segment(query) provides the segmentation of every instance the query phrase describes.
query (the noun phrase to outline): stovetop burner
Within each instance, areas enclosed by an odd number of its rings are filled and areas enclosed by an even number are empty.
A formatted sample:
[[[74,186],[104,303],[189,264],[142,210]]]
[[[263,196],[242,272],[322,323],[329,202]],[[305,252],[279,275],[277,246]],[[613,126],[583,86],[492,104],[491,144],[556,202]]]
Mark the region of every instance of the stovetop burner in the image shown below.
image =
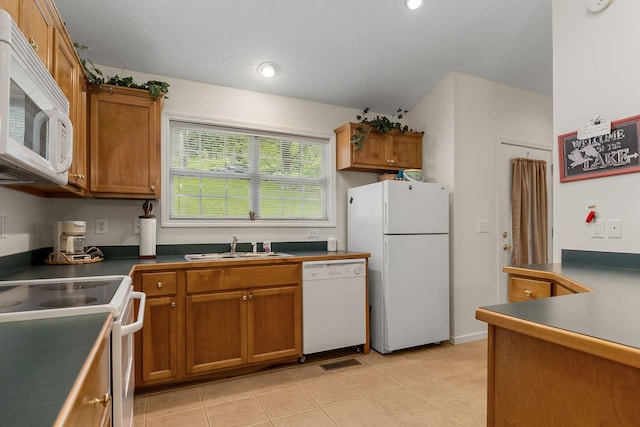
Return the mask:
[[[84,306],[89,305],[99,300],[93,297],[89,297],[85,295],[81,294],[80,295],[74,296],[64,297],[53,300],[47,301],[40,303],[40,306],[44,308],[56,308],[73,307]]]
[[[72,291],[86,289],[90,289],[98,287],[111,286],[118,285],[121,281],[117,280],[115,281],[102,281],[86,282],[82,281],[74,282],[65,282],[53,284],[46,284],[40,285],[39,289],[45,290],[52,291]]]

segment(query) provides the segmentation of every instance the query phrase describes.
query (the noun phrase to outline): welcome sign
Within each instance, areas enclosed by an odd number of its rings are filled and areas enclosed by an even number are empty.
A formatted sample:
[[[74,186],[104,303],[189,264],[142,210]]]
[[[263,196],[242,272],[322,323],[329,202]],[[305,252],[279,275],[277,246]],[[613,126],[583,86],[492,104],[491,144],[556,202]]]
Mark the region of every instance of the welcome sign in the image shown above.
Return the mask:
[[[640,150],[639,131],[640,115],[611,122],[611,133],[582,139],[577,138],[577,131],[558,136],[560,164],[560,182],[566,182],[640,171]]]

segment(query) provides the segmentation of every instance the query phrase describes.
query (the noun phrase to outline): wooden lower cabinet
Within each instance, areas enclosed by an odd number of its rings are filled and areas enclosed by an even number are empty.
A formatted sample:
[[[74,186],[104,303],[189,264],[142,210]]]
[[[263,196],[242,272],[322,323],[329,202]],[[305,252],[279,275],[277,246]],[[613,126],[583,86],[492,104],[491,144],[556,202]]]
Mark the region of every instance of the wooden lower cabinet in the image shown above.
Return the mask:
[[[155,297],[146,299],[144,326],[142,330],[142,348],[143,352],[142,367],[142,374],[144,382],[175,379],[178,373],[177,368],[178,338],[176,297]]]
[[[110,342],[110,335],[112,318],[109,317],[101,334],[88,361],[88,369],[83,368],[77,381],[74,385],[65,404],[54,425],[59,426],[87,426],[106,427],[112,425],[111,373]]]
[[[178,376],[179,371],[178,352],[179,336],[178,327],[180,310],[177,292],[179,275],[178,271],[141,272],[134,275],[134,287],[138,290],[145,292],[147,296],[144,318],[144,325],[140,333],[135,335],[136,385],[175,380]]]
[[[527,334],[494,325],[489,312],[487,318],[481,314],[479,318],[489,322],[488,349],[488,367],[487,426],[522,426],[526,427],[553,426],[637,426],[640,419],[640,368],[591,354],[596,341],[586,336],[579,346],[582,350],[567,347],[554,341],[559,341],[550,334],[549,341],[545,338],[536,338]],[[549,330],[530,332],[540,336]],[[499,322],[506,325],[505,319],[500,317]]]
[[[515,302],[543,298],[567,295],[584,292],[591,292],[592,289],[572,281],[559,277],[555,277],[555,279],[535,277],[535,272],[532,271],[532,275],[527,277],[526,272],[519,272],[516,274],[510,273],[509,278],[508,292],[509,302]],[[511,267],[505,267],[506,273]]]
[[[300,285],[266,289],[252,290],[249,294],[248,327],[248,353],[247,358],[249,363],[265,362],[286,357],[300,356],[302,347],[301,343],[302,331],[301,313],[302,295]]]
[[[197,374],[218,369],[244,365],[247,361],[247,294],[243,291],[234,291],[209,294],[187,296],[186,301],[186,368],[187,374]]]
[[[134,286],[148,293],[143,330],[137,336],[136,360],[136,386],[143,387],[181,383],[219,373],[296,358],[302,356],[302,317],[301,262],[285,264],[176,270],[172,272],[141,272],[134,275]]]

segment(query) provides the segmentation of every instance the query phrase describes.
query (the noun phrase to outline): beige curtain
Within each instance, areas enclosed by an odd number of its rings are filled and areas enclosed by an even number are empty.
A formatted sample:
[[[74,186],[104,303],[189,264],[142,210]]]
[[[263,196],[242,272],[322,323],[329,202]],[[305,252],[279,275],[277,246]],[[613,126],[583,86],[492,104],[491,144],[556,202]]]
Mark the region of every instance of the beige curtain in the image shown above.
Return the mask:
[[[536,160],[516,157],[513,161],[512,202],[512,265],[527,264],[538,264],[547,262],[548,232],[548,220],[546,174],[546,162],[542,160]]]

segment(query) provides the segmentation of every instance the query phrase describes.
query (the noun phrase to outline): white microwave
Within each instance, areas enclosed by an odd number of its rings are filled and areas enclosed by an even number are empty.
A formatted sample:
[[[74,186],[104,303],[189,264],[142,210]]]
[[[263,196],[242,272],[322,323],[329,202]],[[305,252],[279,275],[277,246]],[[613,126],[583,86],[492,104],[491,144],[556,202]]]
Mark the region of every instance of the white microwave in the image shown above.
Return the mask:
[[[0,184],[67,184],[67,172],[72,162],[73,138],[72,124],[69,118],[69,102],[9,14],[5,10],[0,10]]]

